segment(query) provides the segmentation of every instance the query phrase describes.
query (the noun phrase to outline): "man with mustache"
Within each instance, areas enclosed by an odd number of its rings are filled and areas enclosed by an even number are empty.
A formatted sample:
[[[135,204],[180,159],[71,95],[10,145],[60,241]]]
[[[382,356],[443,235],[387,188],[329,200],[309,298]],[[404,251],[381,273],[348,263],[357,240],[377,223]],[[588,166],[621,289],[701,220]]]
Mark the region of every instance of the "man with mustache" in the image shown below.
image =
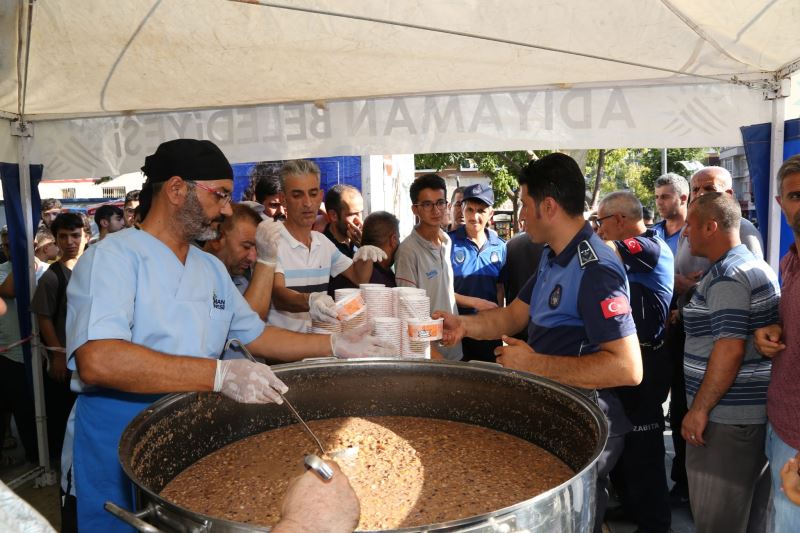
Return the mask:
[[[382,347],[369,336],[300,334],[264,325],[233,284],[227,270],[218,259],[190,244],[194,241],[216,239],[219,221],[231,213],[230,202],[233,185],[233,168],[218,147],[209,141],[178,139],[161,144],[153,155],[148,156],[142,169],[147,178],[140,196],[141,229],[128,228],[92,247],[76,265],[68,288],[67,353],[69,368],[78,370],[86,386],[76,401],[73,466],[77,503],[78,527],[81,531],[128,531],[127,527],[102,508],[110,500],[130,510],[133,506],[132,487],[118,463],[117,450],[122,431],[137,414],[166,392],[214,391],[240,403],[281,403],[287,388],[267,366],[246,360],[217,360],[228,339],[238,338],[253,354],[271,360],[290,361],[312,356],[374,354]]]
[[[273,306],[269,315],[269,324],[299,332],[307,332],[312,320],[335,322],[336,318],[334,301],[327,293],[329,280],[341,274],[357,286],[361,283],[367,283],[372,275],[373,263],[386,259],[386,253],[376,246],[361,246],[351,259],[344,254],[323,234],[312,230],[323,198],[320,182],[320,170],[316,164],[307,160],[287,161],[280,170],[282,203],[286,208],[286,218],[278,247],[278,262],[273,287]]]

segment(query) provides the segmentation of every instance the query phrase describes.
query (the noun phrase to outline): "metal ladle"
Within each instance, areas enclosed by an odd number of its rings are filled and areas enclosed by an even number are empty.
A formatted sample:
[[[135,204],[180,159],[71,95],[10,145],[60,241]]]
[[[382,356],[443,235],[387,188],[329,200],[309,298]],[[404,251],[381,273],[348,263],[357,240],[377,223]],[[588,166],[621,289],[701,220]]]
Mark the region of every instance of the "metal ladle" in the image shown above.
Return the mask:
[[[280,396],[295,418],[302,426],[308,434],[316,443],[323,455],[327,454],[320,441],[297,411],[284,395],[278,391],[276,391]],[[243,343],[239,339],[233,338],[228,340],[225,346],[225,352],[229,349],[232,344],[236,344],[251,362],[258,363]]]

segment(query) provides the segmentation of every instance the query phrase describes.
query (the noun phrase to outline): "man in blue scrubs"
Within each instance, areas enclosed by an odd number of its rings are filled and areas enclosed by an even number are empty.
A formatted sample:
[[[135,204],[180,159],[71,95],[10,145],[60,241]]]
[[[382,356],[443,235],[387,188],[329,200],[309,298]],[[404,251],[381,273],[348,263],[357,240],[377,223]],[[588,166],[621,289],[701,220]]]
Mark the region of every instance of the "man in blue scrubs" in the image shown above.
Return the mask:
[[[665,467],[664,420],[662,405],[666,400],[671,381],[671,361],[664,345],[665,326],[673,290],[674,266],[673,255],[667,243],[644,225],[641,202],[630,191],[617,191],[604,197],[598,208],[598,235],[613,246],[626,268],[630,287],[632,313],[641,347],[643,366],[643,382],[635,387],[620,387],[616,391],[634,428],[626,435],[624,450],[611,476],[616,490],[620,496],[625,514],[635,521],[640,531],[655,533],[665,533],[670,530],[671,514]]]
[[[583,217],[585,190],[584,178],[576,162],[566,154],[554,153],[530,163],[520,177],[522,208],[521,215],[526,223],[526,231],[535,242],[546,243],[537,272],[521,290],[518,298],[505,308],[490,310],[467,316],[456,316],[439,311],[433,316],[445,318],[444,343],[454,343],[466,336],[479,339],[501,339],[509,345],[497,349],[498,362],[506,367],[529,372],[581,389],[589,396],[597,399],[609,422],[609,441],[599,461],[595,531],[600,532],[607,500],[608,473],[621,453],[624,435],[632,428],[618,399],[610,387],[638,385],[642,378],[641,354],[630,307],[627,278],[619,258],[592,230]],[[529,334],[527,343],[511,337],[527,325]]]
[[[189,243],[216,238],[222,216],[231,214],[232,168],[220,150],[212,142],[180,139],[163,143],[152,156],[148,156],[142,169],[147,178],[139,200],[143,219],[139,229],[131,228],[115,233],[91,248],[76,265],[68,288],[67,347],[70,368],[76,369],[88,387],[80,394],[75,406],[74,469],[79,530],[88,532],[130,530],[102,508],[106,500],[132,509],[132,487],[118,463],[117,450],[121,433],[133,417],[164,393],[191,391],[216,391],[243,403],[282,402],[279,394],[288,390],[266,365],[243,360],[217,360],[227,339],[238,338],[255,354],[271,360],[291,361],[307,356],[352,355],[356,350],[374,354],[378,344],[349,336],[305,335],[265,326],[236,288],[222,262]]]

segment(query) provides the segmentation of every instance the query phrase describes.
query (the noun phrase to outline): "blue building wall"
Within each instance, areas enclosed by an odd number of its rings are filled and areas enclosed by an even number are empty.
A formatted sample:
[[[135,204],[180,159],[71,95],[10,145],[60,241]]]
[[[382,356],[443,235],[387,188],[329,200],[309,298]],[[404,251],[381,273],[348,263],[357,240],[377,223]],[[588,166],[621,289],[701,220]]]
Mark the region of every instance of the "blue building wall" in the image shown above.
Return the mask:
[[[361,165],[361,157],[357,156],[336,156],[338,157],[308,158],[320,167],[321,175],[321,188],[326,192],[333,186],[339,183],[351,185],[361,190],[362,186]],[[234,201],[240,201],[249,183],[250,173],[256,162],[232,164],[234,173]],[[274,163],[282,163],[280,160]]]

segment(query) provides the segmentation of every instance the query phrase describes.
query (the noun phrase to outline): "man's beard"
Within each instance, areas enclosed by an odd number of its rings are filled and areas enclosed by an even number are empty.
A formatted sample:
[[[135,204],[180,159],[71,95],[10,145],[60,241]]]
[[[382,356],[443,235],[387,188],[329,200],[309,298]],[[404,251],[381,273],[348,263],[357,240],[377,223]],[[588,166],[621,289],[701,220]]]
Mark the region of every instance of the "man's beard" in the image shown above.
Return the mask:
[[[218,226],[211,226],[215,223],[220,223],[225,219],[222,215],[212,220],[206,218],[202,205],[200,203],[195,190],[192,188],[187,194],[185,202],[183,206],[178,212],[176,216],[178,224],[183,230],[184,236],[187,241],[205,241],[217,239],[219,236],[219,230]]]

